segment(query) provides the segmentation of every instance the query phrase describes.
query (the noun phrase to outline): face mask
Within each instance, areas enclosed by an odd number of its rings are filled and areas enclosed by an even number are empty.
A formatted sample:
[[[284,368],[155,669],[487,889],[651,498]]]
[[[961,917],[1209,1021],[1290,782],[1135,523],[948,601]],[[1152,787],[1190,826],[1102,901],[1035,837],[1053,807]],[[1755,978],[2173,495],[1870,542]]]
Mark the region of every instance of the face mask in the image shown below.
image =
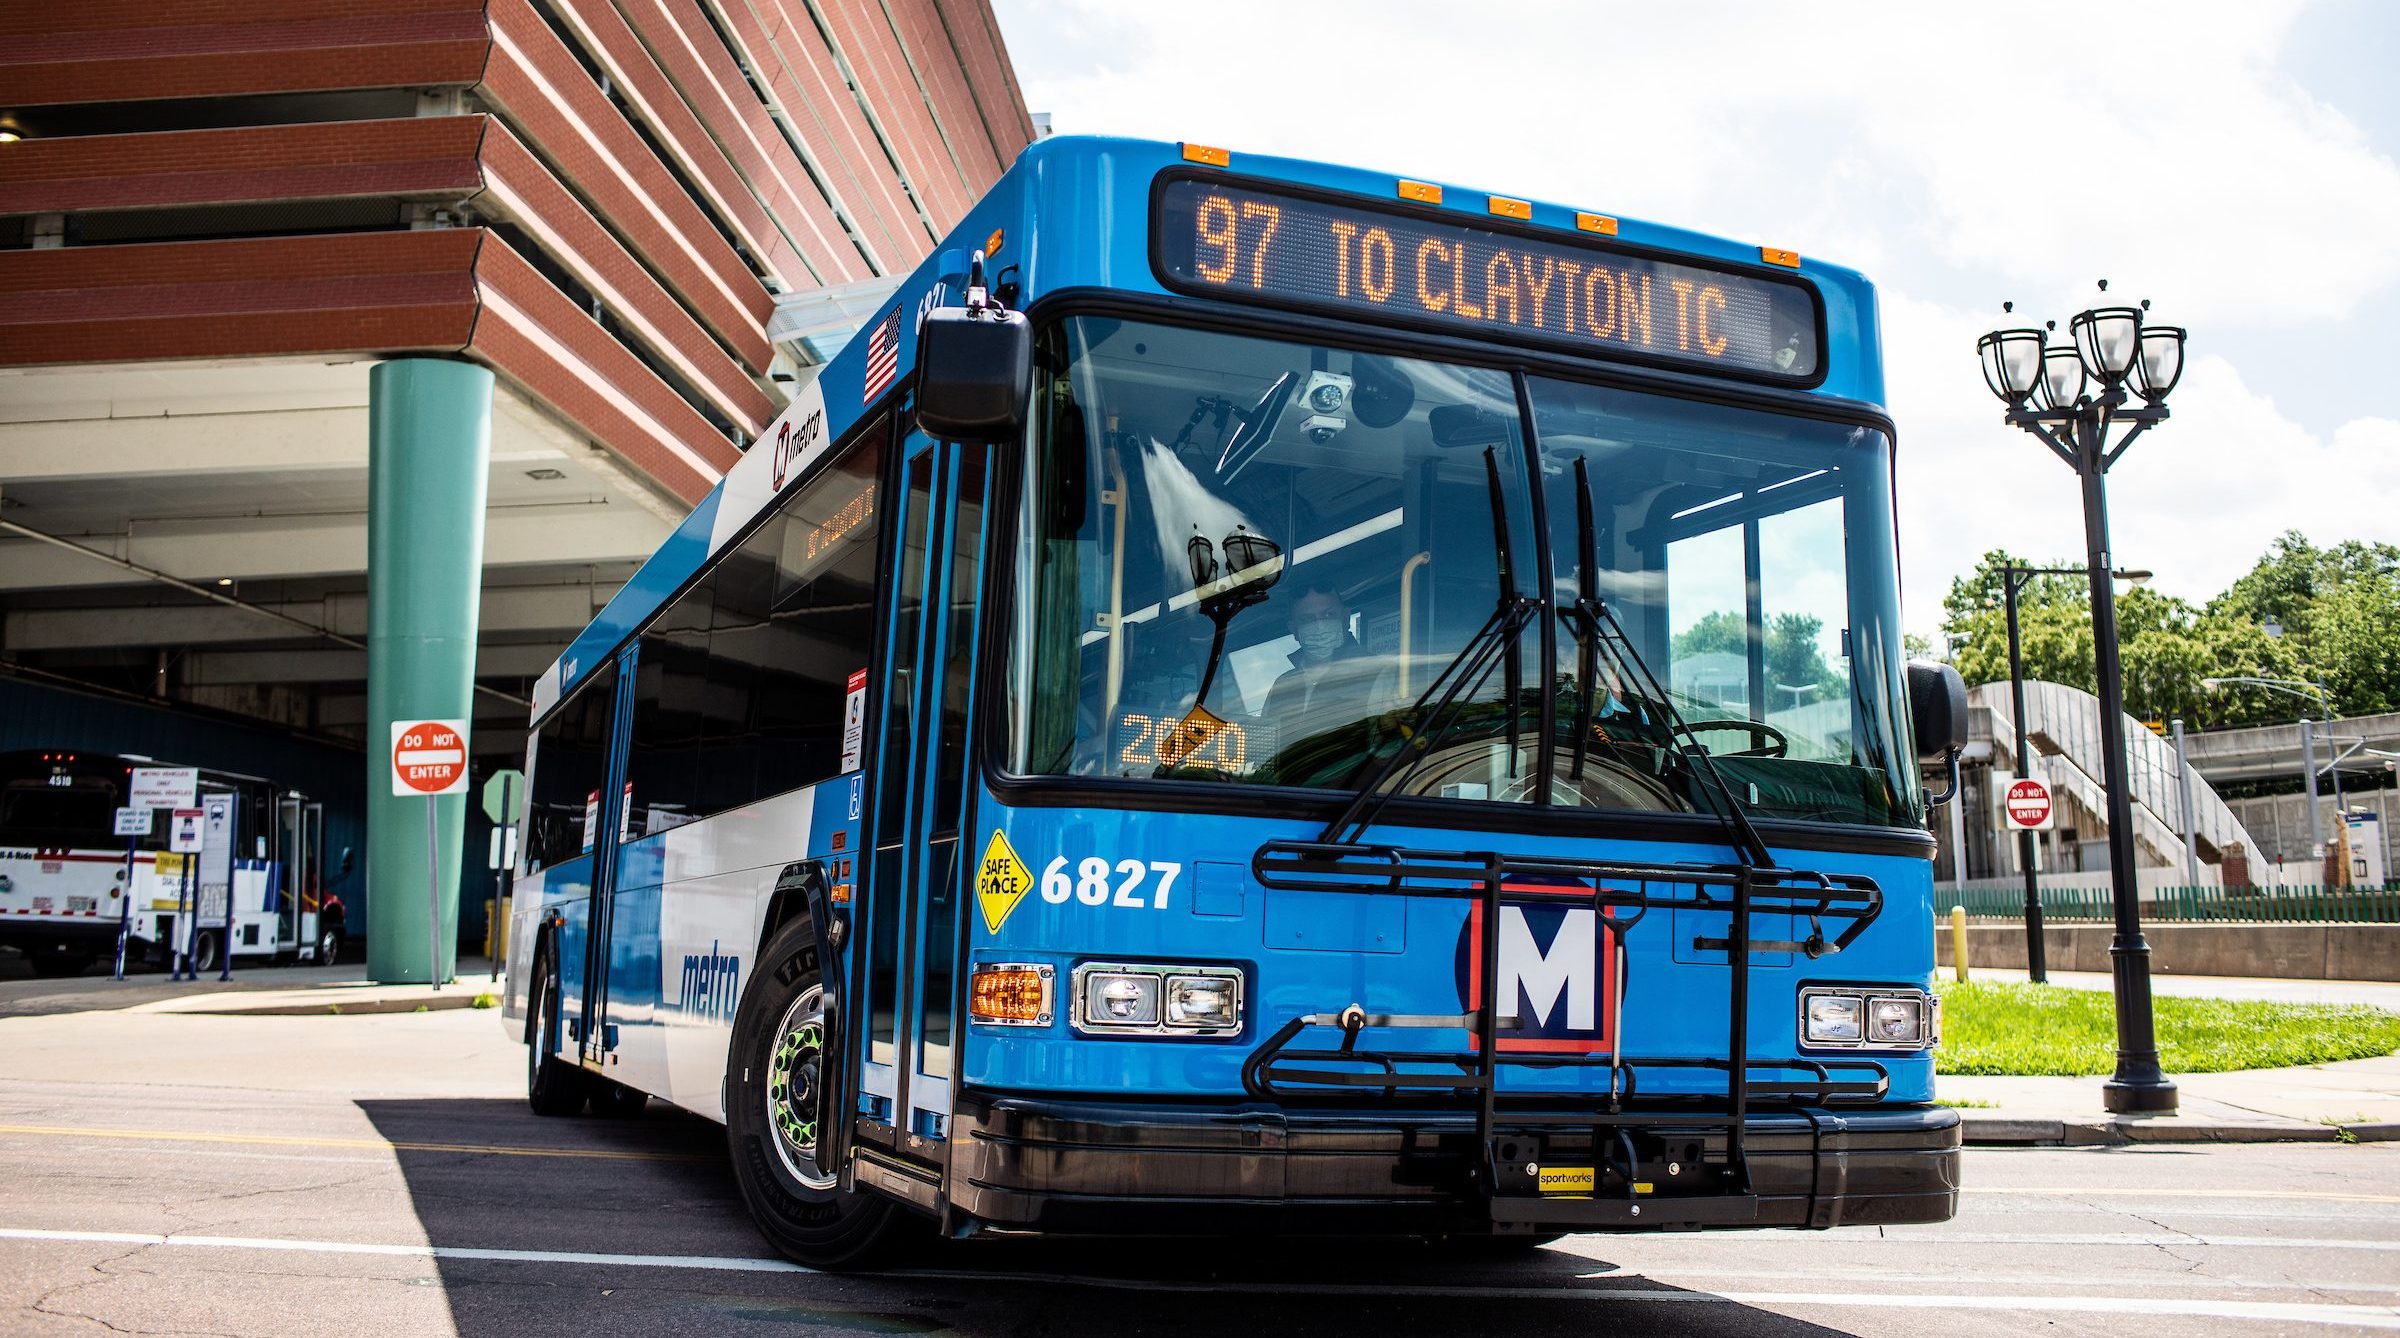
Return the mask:
[[[1333,618],[1302,620],[1295,629],[1295,635],[1301,647],[1315,654],[1323,655],[1332,652],[1340,645],[1344,632],[1343,622]]]

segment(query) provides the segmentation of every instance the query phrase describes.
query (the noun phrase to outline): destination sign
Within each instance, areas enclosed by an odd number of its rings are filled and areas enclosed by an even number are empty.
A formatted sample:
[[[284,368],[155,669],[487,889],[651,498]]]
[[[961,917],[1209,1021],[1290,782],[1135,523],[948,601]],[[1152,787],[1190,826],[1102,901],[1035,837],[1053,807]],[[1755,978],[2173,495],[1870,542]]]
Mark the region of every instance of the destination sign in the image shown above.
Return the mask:
[[[1822,367],[1815,292],[1800,281],[1632,254],[1608,247],[1501,231],[1467,222],[1322,200],[1204,178],[1171,181],[1158,195],[1158,260],[1170,285],[1190,291],[1279,305],[1326,308],[1458,334],[1531,339],[1590,356],[1638,358],[1781,380],[1813,381]]]

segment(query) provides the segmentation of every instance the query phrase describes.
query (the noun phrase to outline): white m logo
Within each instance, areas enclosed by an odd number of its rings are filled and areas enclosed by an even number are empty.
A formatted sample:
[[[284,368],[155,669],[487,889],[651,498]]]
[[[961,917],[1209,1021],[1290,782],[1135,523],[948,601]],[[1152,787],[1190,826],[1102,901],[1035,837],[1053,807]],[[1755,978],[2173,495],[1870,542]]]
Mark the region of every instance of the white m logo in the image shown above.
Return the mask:
[[[1523,907],[1505,904],[1501,909],[1496,998],[1504,1011],[1512,1008],[1521,991],[1532,1013],[1520,1019],[1520,1028],[1529,1031],[1550,1028],[1563,990],[1566,998],[1565,1031],[1590,1032],[1598,1028],[1599,980],[1598,937],[1595,911],[1590,906],[1565,910],[1546,950],[1537,944]]]

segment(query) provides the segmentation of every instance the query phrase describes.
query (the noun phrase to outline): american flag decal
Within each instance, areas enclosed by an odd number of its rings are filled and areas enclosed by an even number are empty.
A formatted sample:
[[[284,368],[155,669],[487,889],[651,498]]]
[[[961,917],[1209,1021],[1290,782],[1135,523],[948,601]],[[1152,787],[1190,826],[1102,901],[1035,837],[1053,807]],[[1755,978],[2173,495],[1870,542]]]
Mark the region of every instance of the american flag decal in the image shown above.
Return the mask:
[[[900,309],[896,308],[873,328],[869,334],[861,400],[871,402],[890,385],[897,372]]]

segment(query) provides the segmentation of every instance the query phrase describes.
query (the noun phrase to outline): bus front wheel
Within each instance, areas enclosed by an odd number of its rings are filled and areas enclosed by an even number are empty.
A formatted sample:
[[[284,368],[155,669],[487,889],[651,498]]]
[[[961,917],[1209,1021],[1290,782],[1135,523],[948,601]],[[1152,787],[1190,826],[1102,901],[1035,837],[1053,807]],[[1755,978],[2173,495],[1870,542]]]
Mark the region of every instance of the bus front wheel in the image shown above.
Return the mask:
[[[808,1266],[831,1269],[861,1268],[873,1264],[903,1225],[900,1205],[883,1197],[840,1190],[835,1173],[819,1165],[822,1081],[838,1069],[839,1056],[828,1051],[818,950],[809,922],[801,918],[781,928],[762,949],[757,970],[737,1007],[726,1083],[726,1127],[731,1157],[743,1196],[764,1235],[784,1254]]]

